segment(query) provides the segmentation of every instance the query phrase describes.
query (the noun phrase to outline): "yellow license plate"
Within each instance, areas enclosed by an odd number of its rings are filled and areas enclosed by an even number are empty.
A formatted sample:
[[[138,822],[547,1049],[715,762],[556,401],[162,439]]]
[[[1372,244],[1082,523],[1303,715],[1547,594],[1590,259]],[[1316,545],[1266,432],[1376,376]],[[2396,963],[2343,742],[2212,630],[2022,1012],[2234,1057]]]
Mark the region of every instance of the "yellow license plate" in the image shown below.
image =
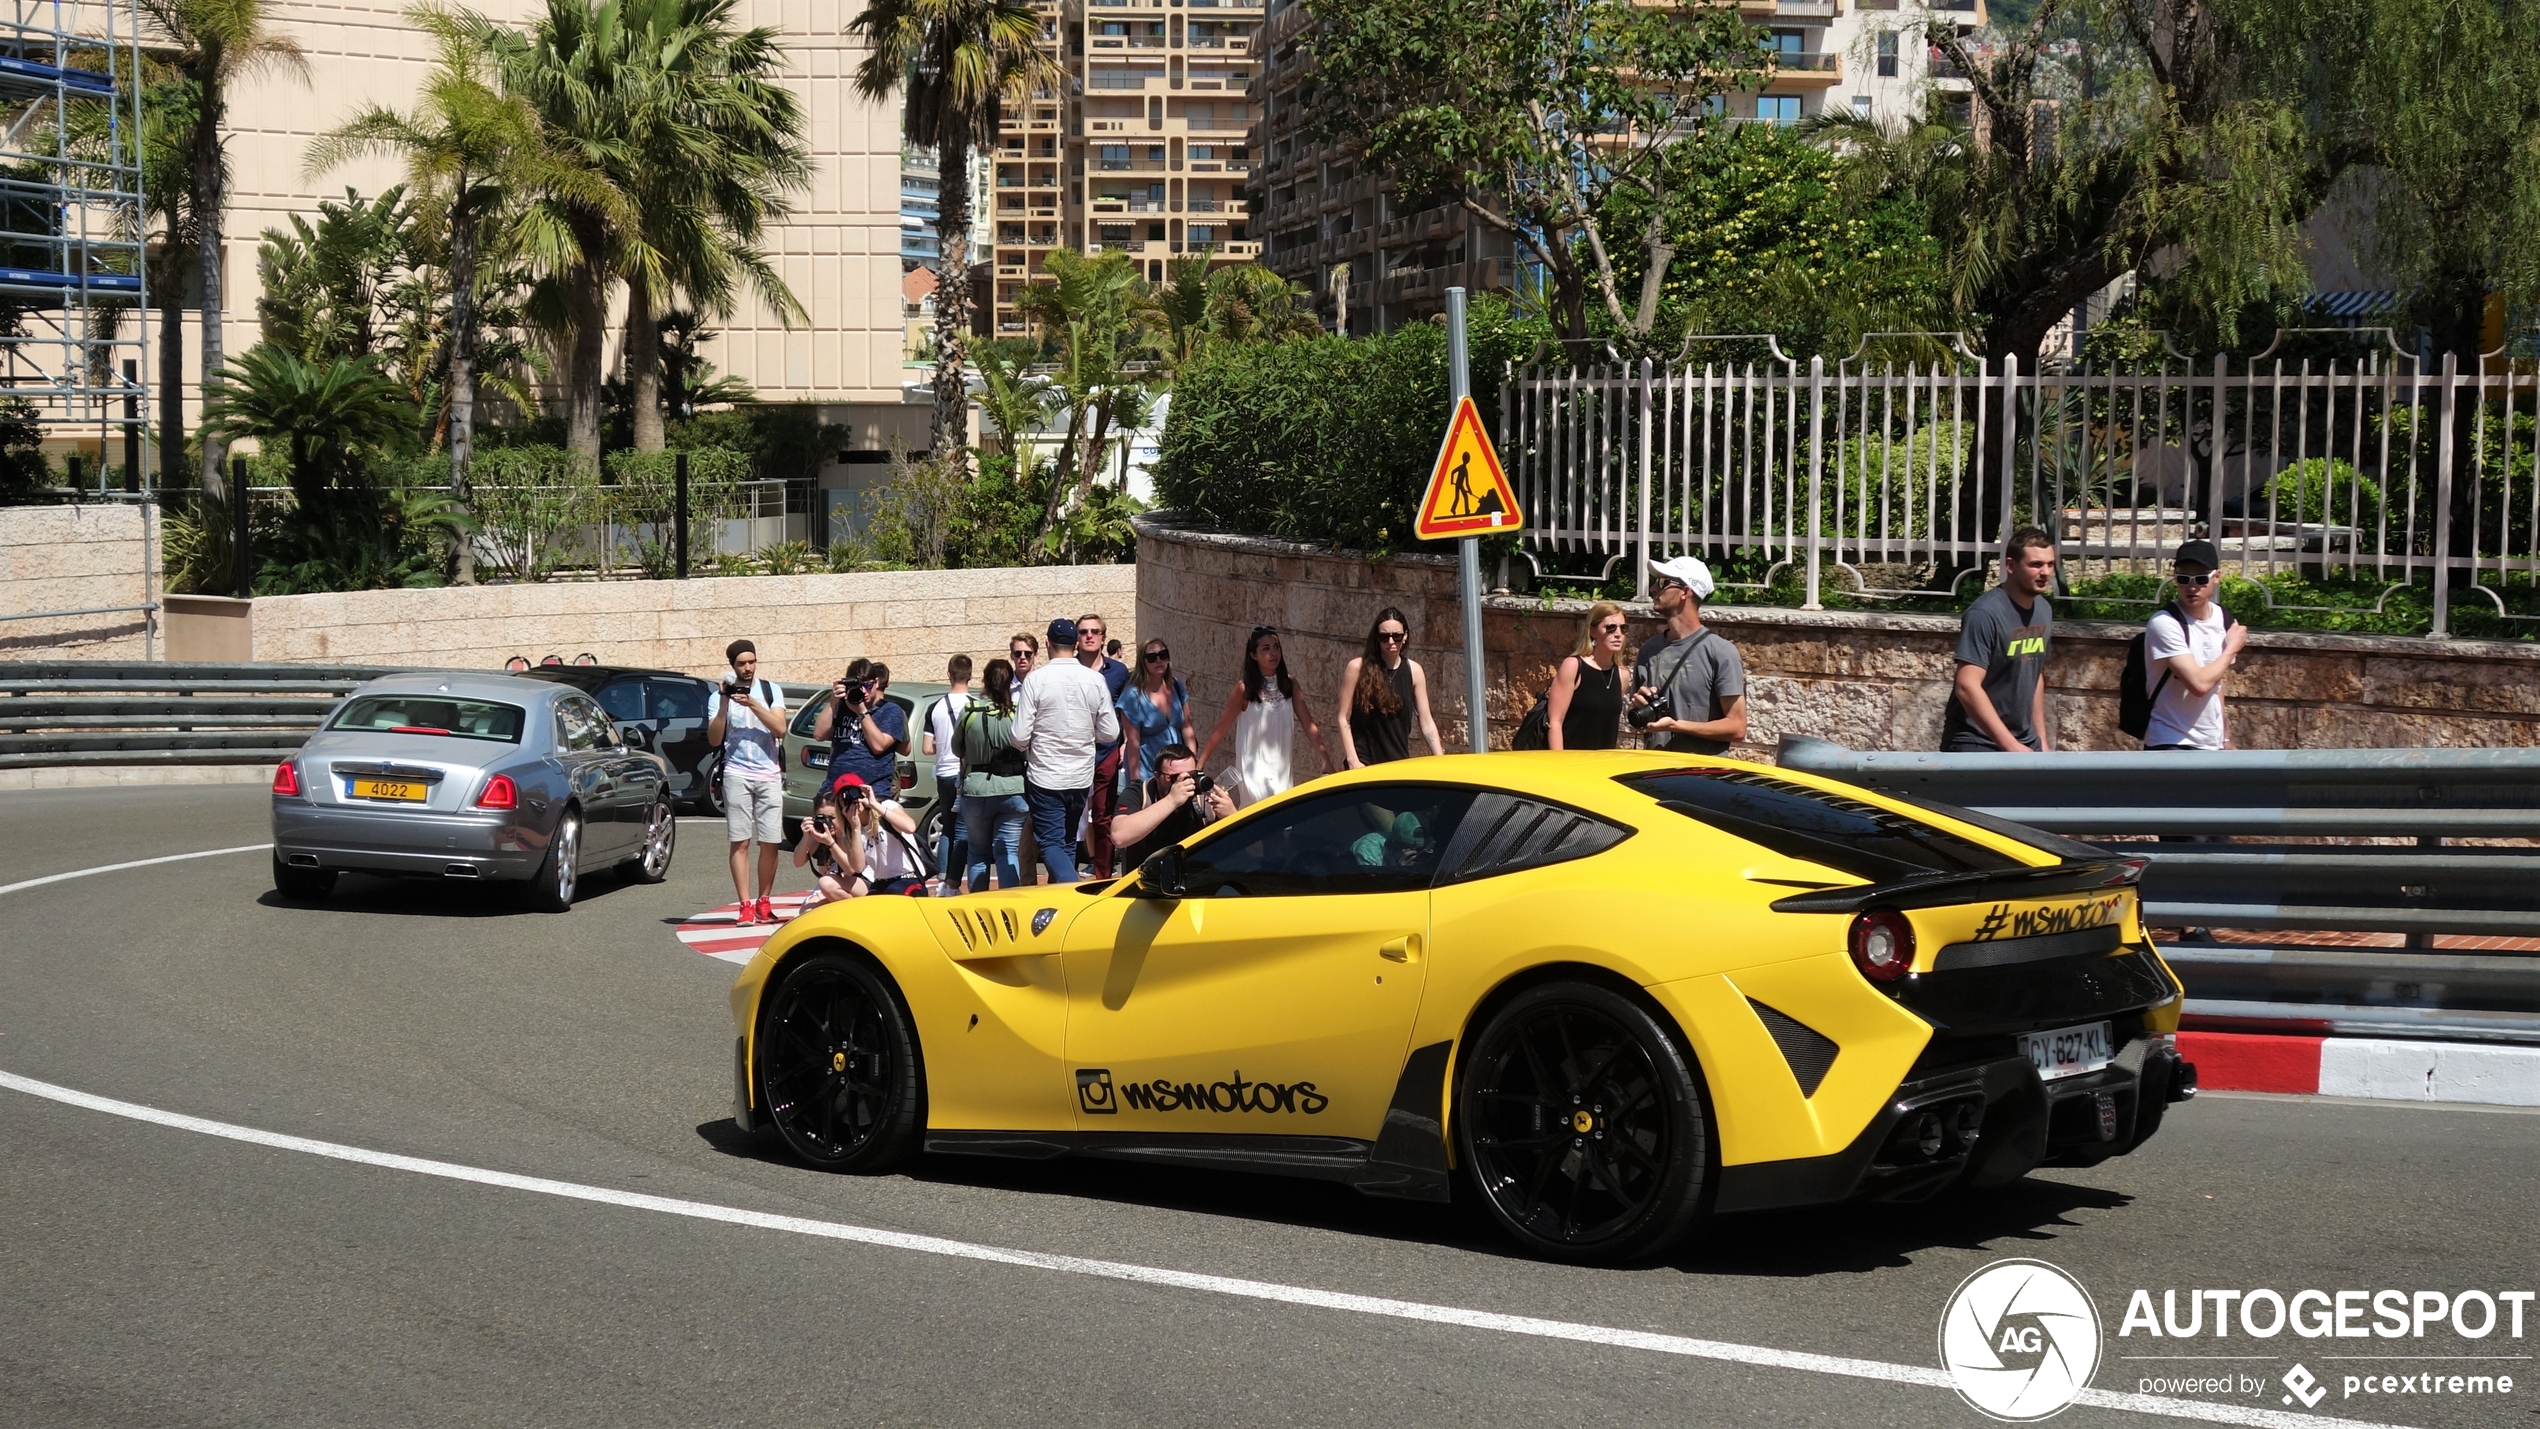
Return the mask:
[[[351,792],[354,797],[395,801],[420,802],[427,800],[428,787],[420,782],[364,778],[352,780]]]

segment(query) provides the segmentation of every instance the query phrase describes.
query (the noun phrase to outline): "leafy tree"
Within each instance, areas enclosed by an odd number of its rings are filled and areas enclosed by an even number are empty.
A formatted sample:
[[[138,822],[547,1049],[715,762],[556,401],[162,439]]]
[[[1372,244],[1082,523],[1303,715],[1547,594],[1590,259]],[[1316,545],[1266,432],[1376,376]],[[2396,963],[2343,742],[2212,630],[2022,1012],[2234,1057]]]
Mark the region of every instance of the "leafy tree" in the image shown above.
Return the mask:
[[[880,100],[904,88],[907,137],[913,143],[936,147],[941,185],[936,223],[941,255],[936,266],[935,405],[929,451],[936,459],[963,463],[968,426],[965,365],[971,323],[969,234],[973,225],[968,178],[974,149],[993,136],[999,103],[1026,102],[1035,92],[1055,92],[1066,77],[1039,47],[1041,20],[1028,0],[870,0],[847,27],[873,47],[855,73],[856,88],[866,98]]]
[[[1661,284],[1658,314],[1650,335],[1660,348],[1674,348],[1686,334],[1774,334],[1787,352],[1848,356],[1866,333],[1934,330],[1955,325],[1946,305],[1938,246],[1930,239],[1921,210],[1908,199],[1881,194],[1856,207],[1843,194],[1837,157],[1799,131],[1759,124],[1717,131],[1671,147],[1661,159],[1667,174],[1653,189],[1626,189],[1609,196],[1607,218],[1616,231],[1641,231],[1649,222],[1654,194],[1664,195],[1658,219],[1676,254]],[[1616,265],[1627,285],[1640,285],[1643,254],[1624,249]]]
[[[199,109],[195,87],[190,80],[162,76],[147,85],[141,99],[142,136],[139,146],[146,222],[156,226],[159,240],[146,250],[146,283],[157,308],[157,356],[160,486],[173,490],[188,485],[184,407],[184,301],[189,272],[199,271],[200,230],[192,206],[191,162]],[[145,75],[165,68],[145,59]]]
[[[285,347],[265,341],[227,364],[204,415],[207,430],[226,438],[246,437],[282,451],[290,483],[302,509],[314,513],[330,507],[339,493],[366,492],[373,484],[367,459],[411,429],[412,412],[401,389],[367,357],[333,357],[321,362],[307,362]]]
[[[348,187],[343,201],[320,200],[317,224],[298,214],[288,215],[289,229],[266,229],[258,254],[263,289],[256,310],[264,341],[287,349],[305,361],[372,355],[381,335],[377,330],[381,306],[403,271],[415,266],[408,235],[411,212],[402,185],[395,185],[369,201]]]
[[[1178,372],[1212,342],[1278,341],[1320,335],[1323,329],[1310,310],[1297,306],[1306,295],[1257,262],[1212,268],[1206,253],[1175,258],[1168,263],[1165,284],[1153,293],[1153,310],[1162,327],[1160,354],[1167,373]]]
[[[618,198],[604,180],[551,143],[526,101],[502,91],[481,19],[434,4],[409,6],[407,20],[432,39],[435,58],[410,113],[372,104],[310,146],[306,164],[311,173],[327,171],[362,154],[390,153],[404,160],[417,224],[443,233],[447,275],[446,400],[452,495],[462,510],[469,508],[480,341],[486,300],[514,287],[516,276],[500,268],[521,245],[504,229],[513,222],[531,226],[553,218],[552,210],[531,210],[530,197],[552,195],[611,212]],[[549,227],[526,236],[528,246],[550,253],[571,247],[571,234]],[[527,357],[527,349],[497,324],[500,366],[514,366]],[[473,583],[473,550],[460,547],[458,579]]]
[[[1406,191],[1452,198],[1483,225],[1512,237],[1550,274],[1558,327],[1574,343],[1589,339],[1592,303],[1615,335],[1630,345],[1645,345],[1676,248],[1663,224],[1669,149],[1718,122],[1716,95],[1754,88],[1767,66],[1757,35],[1732,6],[1634,0],[1304,0],[1314,20],[1315,79],[1307,103],[1323,136],[1347,139]],[[1607,217],[1611,197],[1635,189],[1649,200],[1638,233],[1614,230]],[[1636,300],[1628,293],[1617,250],[1636,243],[1643,280]]]
[[[32,401],[18,394],[0,395],[0,496],[25,495],[51,482],[51,470],[41,448],[44,433],[40,411]]]
[[[1102,466],[1114,429],[1137,426],[1146,416],[1149,359],[1155,354],[1157,318],[1138,263],[1123,252],[1109,251],[1089,256],[1070,249],[1057,249],[1044,262],[1053,282],[1027,285],[1017,305],[1040,324],[1052,387],[1068,416],[1035,543],[1035,556],[1051,556],[1063,515]]]
[[[136,0],[143,20],[158,31],[170,51],[169,59],[192,86],[195,112],[189,135],[190,215],[197,235],[218,235],[224,231],[226,165],[222,141],[229,86],[271,69],[305,77],[307,60],[294,38],[271,25],[267,0]],[[201,299],[200,354],[208,407],[224,366],[220,243],[196,242]],[[223,490],[223,442],[207,428],[202,447],[204,488],[216,494]]]
[[[692,415],[698,407],[731,406],[755,401],[753,390],[747,382],[735,376],[718,375],[716,365],[703,355],[702,348],[717,337],[694,311],[676,310],[661,317],[657,324],[662,375],[662,405],[674,416]]]

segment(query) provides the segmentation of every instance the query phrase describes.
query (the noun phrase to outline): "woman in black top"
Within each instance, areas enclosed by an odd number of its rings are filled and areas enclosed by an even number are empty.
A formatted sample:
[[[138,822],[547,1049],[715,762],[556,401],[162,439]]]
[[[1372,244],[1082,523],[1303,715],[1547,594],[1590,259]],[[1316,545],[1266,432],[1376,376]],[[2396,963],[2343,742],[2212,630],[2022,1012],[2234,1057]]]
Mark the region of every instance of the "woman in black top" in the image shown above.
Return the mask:
[[[1348,662],[1340,683],[1341,741],[1347,767],[1362,767],[1411,757],[1410,736],[1415,719],[1431,755],[1442,754],[1442,747],[1430,709],[1424,669],[1407,656],[1407,620],[1400,610],[1387,606],[1372,624],[1362,655]]]
[[[1618,745],[1624,698],[1620,667],[1628,623],[1621,605],[1600,601],[1590,609],[1577,652],[1561,662],[1551,687],[1548,704],[1547,734],[1551,750],[1611,749]]]

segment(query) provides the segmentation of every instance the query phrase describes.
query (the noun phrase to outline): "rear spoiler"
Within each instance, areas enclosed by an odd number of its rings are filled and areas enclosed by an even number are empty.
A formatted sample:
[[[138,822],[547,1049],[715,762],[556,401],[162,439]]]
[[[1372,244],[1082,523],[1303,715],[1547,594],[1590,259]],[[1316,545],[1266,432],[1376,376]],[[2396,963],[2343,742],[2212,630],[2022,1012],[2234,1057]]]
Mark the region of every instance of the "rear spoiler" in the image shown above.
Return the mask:
[[[2147,862],[2139,858],[2107,858],[2012,870],[1924,876],[1807,892],[1781,898],[1770,905],[1773,911],[1793,913],[1857,913],[1873,907],[1920,908],[1994,900],[2008,901],[2139,885]]]

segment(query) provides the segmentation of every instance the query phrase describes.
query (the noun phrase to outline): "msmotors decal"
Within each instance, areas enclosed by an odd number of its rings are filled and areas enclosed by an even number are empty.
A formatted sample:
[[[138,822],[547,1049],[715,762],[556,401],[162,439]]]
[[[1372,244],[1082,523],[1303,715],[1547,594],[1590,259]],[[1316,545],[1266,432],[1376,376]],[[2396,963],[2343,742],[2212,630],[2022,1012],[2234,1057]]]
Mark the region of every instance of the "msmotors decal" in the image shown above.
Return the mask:
[[[2125,895],[2113,894],[2079,903],[2014,909],[2007,903],[1996,903],[1987,911],[1972,934],[1972,941],[1987,942],[1999,939],[2053,934],[2093,929],[2119,922],[2126,903]]]
[[[1112,1114],[1121,1105],[1137,1111],[1230,1114],[1247,1113],[1320,1115],[1329,1105],[1329,1098],[1310,1080],[1282,1082],[1246,1079],[1236,1070],[1227,1081],[1178,1081],[1168,1077],[1114,1084],[1110,1069],[1086,1068],[1075,1071],[1081,1109],[1096,1114]]]

